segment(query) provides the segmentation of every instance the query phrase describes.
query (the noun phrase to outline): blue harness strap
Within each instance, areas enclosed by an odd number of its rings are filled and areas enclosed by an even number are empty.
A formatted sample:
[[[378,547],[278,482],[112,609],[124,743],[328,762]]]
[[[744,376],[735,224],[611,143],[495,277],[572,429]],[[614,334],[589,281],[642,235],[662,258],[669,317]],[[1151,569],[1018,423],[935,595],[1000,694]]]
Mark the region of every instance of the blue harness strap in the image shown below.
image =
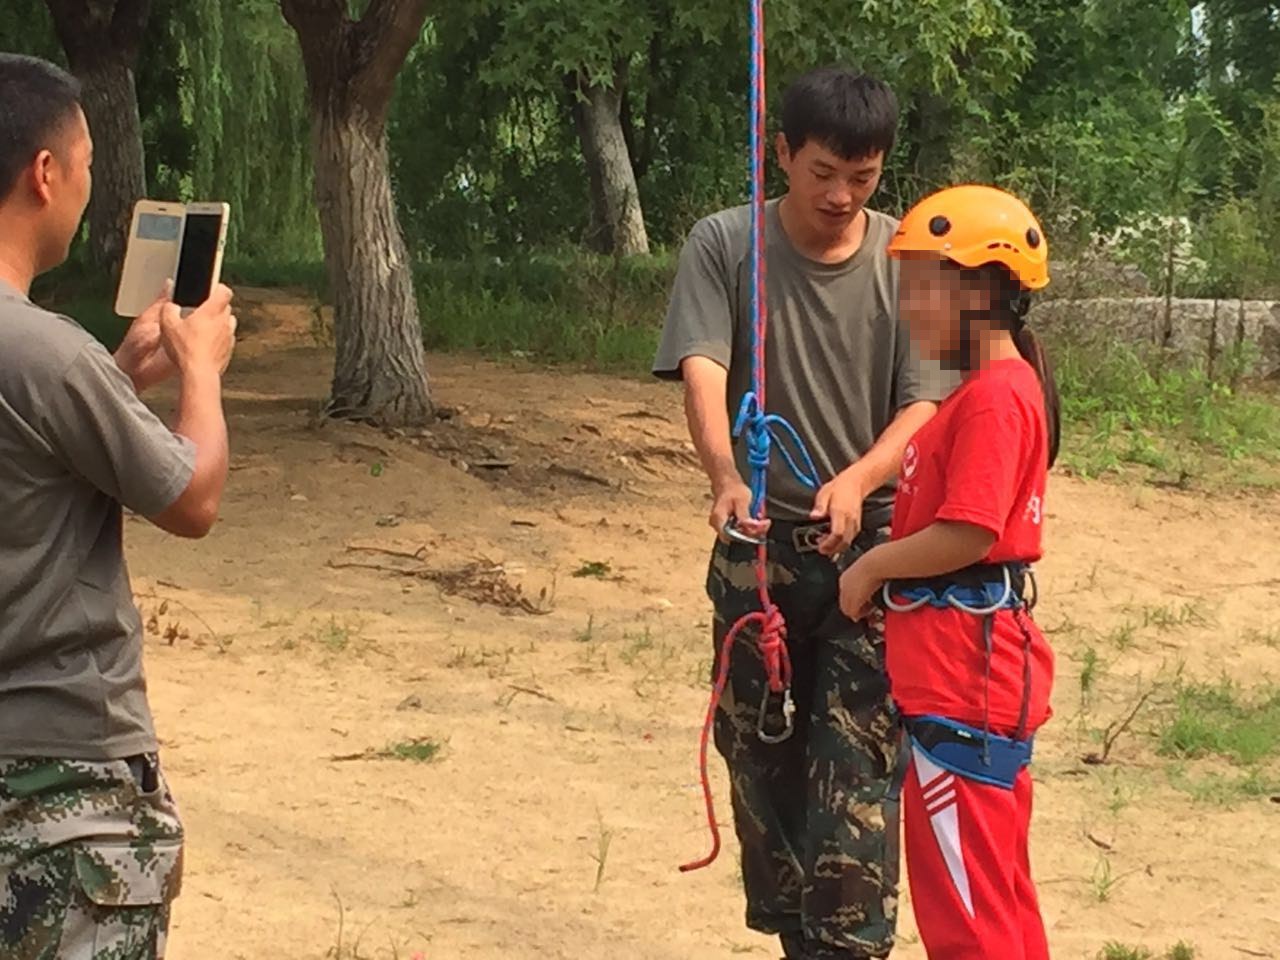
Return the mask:
[[[939,767],[966,779],[1008,790],[1013,790],[1018,774],[1031,763],[1034,737],[1019,739],[1009,738],[938,716],[927,715],[905,719],[904,724],[914,746]]]

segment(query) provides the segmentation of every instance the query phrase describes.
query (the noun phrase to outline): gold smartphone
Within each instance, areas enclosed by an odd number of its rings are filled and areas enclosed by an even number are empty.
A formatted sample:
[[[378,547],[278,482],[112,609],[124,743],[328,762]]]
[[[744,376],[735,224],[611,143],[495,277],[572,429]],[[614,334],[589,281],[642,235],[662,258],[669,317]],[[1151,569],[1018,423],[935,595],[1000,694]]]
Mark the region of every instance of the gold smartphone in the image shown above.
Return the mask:
[[[160,294],[165,280],[172,278],[182,234],[186,208],[183,204],[144,200],[136,202],[131,225],[115,305],[115,312],[122,317],[136,317],[155,301]]]

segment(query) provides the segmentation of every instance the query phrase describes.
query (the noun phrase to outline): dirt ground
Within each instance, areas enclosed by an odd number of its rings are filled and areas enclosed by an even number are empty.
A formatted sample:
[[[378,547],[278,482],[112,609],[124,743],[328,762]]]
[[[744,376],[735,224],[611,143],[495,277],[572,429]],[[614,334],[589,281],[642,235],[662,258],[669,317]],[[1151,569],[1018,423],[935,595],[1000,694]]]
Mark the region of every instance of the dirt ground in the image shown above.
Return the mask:
[[[745,929],[722,766],[712,765],[728,845],[713,868],[686,876],[675,869],[709,844],[695,774],[709,653],[704,486],[684,434],[678,392],[663,385],[432,356],[433,393],[454,415],[422,435],[403,437],[315,421],[331,355],[311,339],[312,311],[261,292],[242,291],[244,336],[227,384],[234,463],[222,521],[205,542],[181,543],[131,519],[128,552],[140,604],[149,619],[148,678],[169,776],[190,830],[185,887],[174,913],[170,958],[371,957],[699,960],[737,955],[776,958],[776,944]],[[1059,660],[1054,719],[1039,739],[1033,856],[1055,957],[1091,959],[1108,939],[1162,950],[1183,938],[1205,959],[1280,956],[1280,805],[1268,796],[1209,803],[1175,787],[1148,734],[1154,713],[1144,708],[1101,767],[1080,762],[1096,745],[1086,733],[1124,716],[1144,685],[1177,669],[1206,681],[1225,675],[1251,687],[1280,674],[1280,499],[1211,499],[1054,477],[1038,619],[1052,630]],[[1082,712],[1079,678],[1084,647],[1095,646],[1102,663],[1092,704]],[[902,960],[923,960],[906,896],[898,952]],[[405,744],[439,743],[430,763],[378,755]],[[1238,772],[1208,764],[1189,769],[1204,779]]]

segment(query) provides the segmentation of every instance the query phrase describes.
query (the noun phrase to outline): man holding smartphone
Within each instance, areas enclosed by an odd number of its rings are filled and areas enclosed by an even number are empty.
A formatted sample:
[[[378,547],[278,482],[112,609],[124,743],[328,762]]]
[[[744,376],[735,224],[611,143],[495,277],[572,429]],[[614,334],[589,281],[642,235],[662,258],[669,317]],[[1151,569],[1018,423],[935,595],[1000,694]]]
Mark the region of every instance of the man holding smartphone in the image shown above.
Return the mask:
[[[227,474],[228,448],[220,381],[233,351],[235,323],[226,286],[184,319],[167,291],[134,322],[114,356],[72,320],[39,309],[27,298],[33,278],[64,261],[90,196],[92,144],[75,79],[45,61],[0,53],[0,518],[0,799],[0,957],[114,957],[143,960],[163,957],[170,904],[180,885],[183,830],[160,767],[142,666],[143,627],[132,597],[122,546],[122,506],[181,537],[203,537],[216,520]],[[179,379],[178,421],[171,431],[141,401],[137,394],[171,377]]]

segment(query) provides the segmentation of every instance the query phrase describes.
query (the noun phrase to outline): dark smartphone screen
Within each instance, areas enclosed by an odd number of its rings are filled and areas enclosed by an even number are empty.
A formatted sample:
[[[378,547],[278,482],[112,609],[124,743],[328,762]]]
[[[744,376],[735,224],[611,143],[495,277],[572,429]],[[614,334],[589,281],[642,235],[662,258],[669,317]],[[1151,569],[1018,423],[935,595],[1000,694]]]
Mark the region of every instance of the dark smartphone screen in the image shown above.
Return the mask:
[[[213,268],[217,252],[222,218],[220,214],[187,214],[174,287],[173,301],[181,307],[197,307],[207,299],[211,291]]]

